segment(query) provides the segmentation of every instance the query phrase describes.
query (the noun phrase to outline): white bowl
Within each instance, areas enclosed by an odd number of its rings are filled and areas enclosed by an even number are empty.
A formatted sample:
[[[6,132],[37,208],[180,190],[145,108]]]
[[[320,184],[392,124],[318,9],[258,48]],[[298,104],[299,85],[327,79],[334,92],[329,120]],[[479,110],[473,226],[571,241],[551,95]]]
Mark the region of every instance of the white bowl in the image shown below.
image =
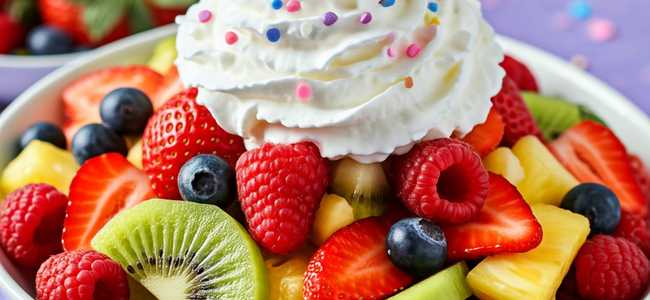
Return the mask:
[[[44,120],[60,122],[61,115],[60,92],[67,84],[87,72],[113,65],[135,63],[144,63],[151,54],[156,42],[175,33],[176,27],[172,25],[136,35],[97,50],[89,56],[79,59],[47,76],[22,94],[0,117],[0,170],[14,157],[15,144],[22,131],[36,121]],[[646,143],[650,143],[650,122],[644,114],[621,95],[593,77],[565,62],[544,52],[507,38],[499,38],[507,52],[527,62],[533,69],[539,80],[544,93],[561,96],[589,106],[607,122],[620,136],[632,152],[640,154],[646,162],[650,162],[650,151],[644,151]],[[31,279],[21,278],[4,253],[0,251],[0,287],[9,299],[29,299],[33,293],[33,284]]]
[[[75,53],[56,55],[29,56],[13,55],[0,55],[0,77],[4,83],[0,86],[0,107],[8,104],[23,91],[48,74],[69,62],[87,54],[84,52]]]

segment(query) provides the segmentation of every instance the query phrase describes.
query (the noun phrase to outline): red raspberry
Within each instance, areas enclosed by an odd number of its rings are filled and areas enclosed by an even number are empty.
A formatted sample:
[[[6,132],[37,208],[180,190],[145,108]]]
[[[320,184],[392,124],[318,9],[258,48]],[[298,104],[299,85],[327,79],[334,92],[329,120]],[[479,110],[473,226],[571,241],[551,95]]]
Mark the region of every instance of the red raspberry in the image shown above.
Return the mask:
[[[502,61],[501,66],[505,69],[507,76],[511,78],[521,90],[529,91],[538,92],[539,90],[537,82],[535,78],[527,66],[518,60],[510,56],[506,55],[503,62]]]
[[[539,128],[524,101],[515,82],[510,77],[506,76],[503,81],[502,91],[491,99],[494,107],[502,117],[505,124],[505,130],[503,139],[503,143],[508,146],[515,144],[520,138],[529,135],[534,135],[543,140],[543,137]]]
[[[618,238],[605,235],[597,235],[582,246],[575,261],[577,283],[579,292],[583,298],[591,300],[625,300],[638,299],[648,286],[650,273],[650,266],[648,260],[639,248],[633,243],[622,238]]]
[[[394,178],[396,190],[404,205],[417,215],[434,221],[449,224],[460,224],[472,220],[480,210],[484,203],[488,193],[489,183],[489,177],[488,173],[482,164],[481,159],[469,146],[463,142],[451,139],[440,139],[424,142],[417,145],[406,155],[394,158]]]
[[[42,300],[123,300],[129,299],[129,289],[126,274],[120,265],[101,253],[89,250],[79,250],[71,252],[65,252],[51,257],[41,265],[36,276],[37,299]]]
[[[298,144],[284,145],[266,144],[257,149],[249,151],[241,156],[236,167],[238,192],[242,210],[246,217],[252,237],[263,247],[273,253],[280,254],[285,254],[299,248],[307,238],[312,226],[315,212],[322,197],[328,185],[328,162],[320,156],[318,148],[310,143],[300,143]]]
[[[45,184],[31,184],[19,189],[8,195],[4,201],[0,215],[0,242],[7,255],[21,265],[28,268],[36,268],[51,255],[62,252],[61,236],[68,198],[53,187]]]
[[[177,95],[165,103],[151,118],[145,130],[143,137],[143,166],[158,197],[169,199],[181,199],[177,183],[177,176],[181,168],[186,161],[199,154],[212,154],[220,156],[234,166],[238,158],[245,150],[242,138],[228,133],[219,126],[206,107],[196,104],[197,89],[191,88]]]
[[[650,257],[650,228],[644,218],[633,214],[623,213],[619,224],[613,236],[624,238],[636,244],[644,253],[646,257]]]

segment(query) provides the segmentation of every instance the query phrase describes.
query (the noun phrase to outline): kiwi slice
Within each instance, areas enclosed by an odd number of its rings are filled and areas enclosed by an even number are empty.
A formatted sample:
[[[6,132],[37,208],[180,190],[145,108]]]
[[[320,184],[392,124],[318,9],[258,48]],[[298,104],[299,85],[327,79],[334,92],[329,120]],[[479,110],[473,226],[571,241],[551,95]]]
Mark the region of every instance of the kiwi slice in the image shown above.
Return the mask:
[[[266,299],[268,295],[268,282],[265,266],[259,248],[240,224],[216,206],[189,202],[153,199],[142,203],[130,209],[120,213],[106,224],[97,234],[92,241],[93,248],[121,264],[128,274],[139,282],[160,300],[203,299]]]
[[[382,215],[385,209],[387,201],[391,194],[389,185],[382,165],[378,163],[368,164],[363,164],[355,161],[349,158],[339,160],[333,170],[333,176],[331,188],[332,192],[346,199],[352,207],[355,219],[360,219],[368,217]]]
[[[465,262],[459,262],[414,285],[390,298],[388,300],[427,300],[434,299],[457,300],[463,300],[468,298],[473,294],[466,280],[466,276],[468,272],[468,268]]]

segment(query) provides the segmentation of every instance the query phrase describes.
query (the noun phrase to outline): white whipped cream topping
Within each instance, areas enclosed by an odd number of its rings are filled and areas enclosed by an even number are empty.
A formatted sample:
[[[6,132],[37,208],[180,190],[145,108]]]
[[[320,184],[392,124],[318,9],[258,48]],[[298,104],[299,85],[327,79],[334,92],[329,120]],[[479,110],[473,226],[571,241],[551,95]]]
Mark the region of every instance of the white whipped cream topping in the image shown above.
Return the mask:
[[[478,0],[438,0],[438,13],[429,12],[426,0],[396,0],[392,7],[384,7],[375,0],[301,0],[302,9],[292,13],[285,8],[274,10],[270,0],[202,0],[176,21],[180,24],[177,40],[179,56],[176,62],[185,85],[199,87],[199,102],[207,106],[218,123],[227,131],[243,137],[249,150],[266,142],[277,143],[314,142],[320,149],[322,156],[333,159],[348,156],[362,162],[384,161],[391,153],[402,154],[419,141],[451,136],[454,130],[464,134],[485,120],[491,106],[490,98],[499,91],[504,72],[498,65],[504,56],[502,50],[495,40],[494,32],[481,16]],[[300,84],[308,84],[314,92],[309,100],[299,99],[295,88]],[[274,44],[267,39],[266,31],[274,26],[282,32],[281,39]],[[323,25],[323,16],[328,10],[338,14],[338,21],[332,26]],[[422,48],[420,54],[412,58],[406,55],[406,48],[414,42]],[[230,30],[238,35],[238,41],[230,46],[226,43],[225,36]],[[364,25],[359,20],[366,11],[372,13],[372,22]],[[206,10],[213,14],[209,22],[200,22],[199,15]],[[413,88],[406,88],[404,78],[412,77]],[[431,16],[439,18],[439,26],[431,26]],[[394,56],[387,55],[390,47]]]

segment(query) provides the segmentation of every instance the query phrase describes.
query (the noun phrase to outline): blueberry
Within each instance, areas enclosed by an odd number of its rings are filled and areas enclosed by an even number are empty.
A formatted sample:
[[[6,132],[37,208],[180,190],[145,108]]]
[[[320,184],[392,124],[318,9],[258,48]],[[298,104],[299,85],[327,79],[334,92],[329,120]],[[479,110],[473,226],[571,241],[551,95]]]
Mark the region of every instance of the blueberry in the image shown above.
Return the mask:
[[[74,46],[72,39],[64,32],[56,28],[45,26],[40,26],[33,29],[28,35],[26,42],[29,52],[35,55],[46,55],[61,54],[73,52]]]
[[[112,129],[119,134],[124,134],[139,135],[144,131],[148,120],[153,113],[153,106],[148,96],[140,90],[133,88],[118,88],[106,95],[103,99],[100,106],[100,113],[102,121],[106,126]]]
[[[223,208],[227,207],[230,203],[232,199],[236,197],[236,189],[235,172],[225,160],[215,155],[197,155],[185,163],[179,172],[178,181],[178,186],[181,194],[184,200],[206,204],[213,204]]]
[[[408,218],[399,221],[391,226],[386,242],[389,257],[394,264],[403,270],[419,278],[423,278],[433,274],[440,270],[444,267],[447,257],[447,242],[443,232],[440,227],[422,218]]]
[[[62,130],[57,126],[51,123],[45,122],[38,122],[33,125],[26,130],[22,135],[20,139],[20,148],[23,149],[31,142],[34,140],[38,140],[50,143],[61,149],[66,149],[66,138]]]
[[[101,124],[89,124],[80,128],[74,136],[72,140],[72,152],[77,161],[81,164],[91,158],[106,153],[115,152],[126,156],[128,151],[125,140],[115,132]]]
[[[585,216],[589,219],[591,228],[591,233],[594,234],[602,233],[607,234],[614,232],[620,221],[621,215],[621,210],[619,201],[615,194],[608,188],[602,185],[594,183],[585,183],[577,186],[571,190],[564,196],[561,207]]]

